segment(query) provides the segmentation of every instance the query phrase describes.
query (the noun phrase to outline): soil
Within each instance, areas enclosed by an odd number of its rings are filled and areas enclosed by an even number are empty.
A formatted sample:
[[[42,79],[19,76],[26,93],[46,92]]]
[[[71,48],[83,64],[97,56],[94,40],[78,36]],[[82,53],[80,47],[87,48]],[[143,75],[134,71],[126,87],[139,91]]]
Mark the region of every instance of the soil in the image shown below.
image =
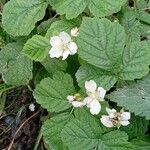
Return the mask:
[[[23,87],[19,87],[19,88],[12,90],[10,90],[7,94],[5,107],[4,112],[0,117],[0,150],[7,150],[11,143],[13,139],[15,139],[12,146],[10,150],[31,150],[33,149],[40,131],[41,126],[42,124],[40,119],[44,114],[45,116],[45,112],[39,105],[35,104],[35,111],[33,112],[32,113],[29,109],[29,104],[34,103],[35,101],[32,96],[32,92],[30,92],[27,88]],[[42,140],[41,141],[39,145],[38,150],[44,150],[44,146]],[[16,133],[17,129],[23,124],[22,128],[21,128],[17,134]],[[28,119],[31,117],[30,121]]]

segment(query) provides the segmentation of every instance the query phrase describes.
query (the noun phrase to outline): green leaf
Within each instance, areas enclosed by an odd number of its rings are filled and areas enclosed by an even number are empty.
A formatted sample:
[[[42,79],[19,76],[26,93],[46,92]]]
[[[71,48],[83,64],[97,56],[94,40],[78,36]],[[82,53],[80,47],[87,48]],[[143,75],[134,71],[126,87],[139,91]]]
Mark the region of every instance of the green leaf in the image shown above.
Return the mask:
[[[126,0],[91,0],[89,3],[89,8],[93,15],[97,17],[102,17],[112,15],[114,13],[118,12],[125,3],[126,2],[128,1]]]
[[[118,68],[118,65],[121,61],[121,57],[124,49],[125,41],[125,32],[123,28],[120,24],[116,22],[112,22],[107,19],[89,18],[84,18],[80,28],[80,33],[77,39],[77,43],[79,48],[78,52],[80,57],[84,60],[85,60],[91,64],[103,69],[108,70],[114,69]]]
[[[112,130],[108,128],[101,124],[100,121],[99,116],[95,117],[92,115],[91,114],[87,108],[86,107],[84,108],[77,108],[74,112],[75,118],[79,120],[80,121],[87,123],[88,121],[89,126],[92,126],[90,127],[94,126],[94,128],[91,128],[92,132],[96,135],[99,136],[99,134],[102,134],[110,131]],[[105,103],[102,103],[102,109],[103,109],[104,105],[103,104]],[[100,114],[101,113],[101,114],[104,112],[102,112],[104,110],[101,110]],[[106,114],[106,109],[105,112],[104,114]],[[100,132],[97,132],[98,131]]]
[[[129,42],[125,47],[125,40],[126,38],[125,33],[123,27],[116,22],[111,22],[107,19],[88,18],[84,18],[82,24],[80,28],[80,33],[78,38],[77,36],[77,43],[79,48],[78,52],[80,57],[84,60],[93,65],[104,70],[105,70],[111,74],[116,76],[117,79],[118,77],[123,80],[129,80],[138,79],[146,75],[149,71],[149,67],[150,61],[149,62],[150,55],[149,46],[148,42],[143,41],[139,42]]]
[[[7,45],[0,51],[0,73],[2,73],[2,77],[6,84],[7,83],[9,85],[19,86],[20,85],[27,85],[32,78],[32,73],[33,65],[31,60],[21,54],[22,47],[23,46],[18,43],[11,43]]]
[[[140,41],[141,35],[140,28],[141,24],[139,20],[137,20],[136,15],[136,10],[135,10],[131,8],[125,7],[122,11],[122,15],[120,17],[121,24],[124,26],[126,33],[127,37],[126,35],[126,43],[138,41]]]
[[[58,20],[58,18],[51,18],[47,20],[42,22],[37,28],[38,35],[39,34],[45,36],[46,33],[49,28],[54,21]]]
[[[30,39],[28,40],[24,46],[23,50],[22,52],[31,59],[37,61],[41,61],[45,59],[48,54],[49,48],[50,50],[50,45],[48,40],[46,38],[39,35],[35,35]]]
[[[79,69],[76,74],[76,77],[80,87],[84,87],[85,85],[85,81],[94,80],[97,84],[97,85],[102,87],[106,89],[107,90],[108,90],[115,84],[117,80],[116,76],[112,74],[112,73],[101,69],[91,65],[87,64],[83,65],[79,68]]]
[[[137,18],[142,21],[150,25],[150,14],[148,12],[144,11],[140,10],[142,11],[137,11]]]
[[[138,138],[131,141],[136,147],[135,146],[135,150],[149,150],[150,148],[150,136],[148,135],[146,136],[138,137]]]
[[[57,71],[66,71],[67,66],[67,62],[63,60],[59,59],[51,58],[49,56],[47,57],[45,58],[47,59],[43,59],[45,60],[41,62],[41,63],[50,74],[51,75],[55,73]]]
[[[136,3],[138,9],[145,9],[149,7],[148,4],[149,2],[150,4],[150,1],[148,0],[138,0]]]
[[[36,63],[34,67],[35,67],[33,73],[33,77],[34,75],[33,81],[35,86],[40,83],[42,79],[49,77],[50,77],[50,74],[46,71],[44,67],[40,66],[39,68],[39,63]]]
[[[52,6],[54,10],[55,9],[57,12],[58,13],[61,15],[62,15],[66,14],[66,18],[68,19],[72,19],[77,17],[79,14],[83,12],[87,5],[87,2],[89,1],[85,0],[76,0],[78,1],[72,0],[49,0],[49,2]]]
[[[3,26],[4,28],[7,32],[8,33],[14,36],[23,36],[27,35],[34,29],[35,25],[35,23],[44,17],[46,6],[47,8],[47,2],[44,0],[10,0],[5,6],[3,11],[2,20]]]
[[[125,127],[123,127],[119,128],[123,131],[125,131],[128,135],[130,140],[131,139],[138,137],[143,136],[144,136],[144,135],[148,129],[149,121],[145,120],[145,118],[143,117],[136,116],[132,115],[130,120],[130,124],[129,125]]]
[[[111,101],[116,102],[119,106],[124,107],[130,111],[135,113],[135,115],[144,116],[145,116],[147,120],[150,119],[150,76],[146,76],[143,80],[137,82],[137,83],[127,87],[121,88],[123,89],[118,89],[109,95],[108,97]]]
[[[87,122],[81,120],[75,119],[73,119],[65,126],[61,133],[61,136],[64,143],[72,150],[80,150],[78,149],[85,150],[90,150],[94,149],[101,150],[129,150],[131,145],[127,142],[128,138],[127,134],[118,130],[117,130],[104,134],[103,135],[97,126],[96,127],[94,123],[92,126],[92,122],[89,121]],[[93,132],[93,131],[97,131],[98,132]]]
[[[75,27],[78,26],[79,26],[80,20],[79,19],[75,19],[73,20],[61,20],[53,22],[48,30],[46,34],[46,37],[49,38],[55,35],[60,32],[64,31],[70,33],[70,30]]]
[[[75,94],[75,90],[73,85],[73,81],[70,75],[66,74],[65,74],[62,72],[56,72],[53,77],[53,79],[49,78],[46,78],[41,81],[40,84],[37,85],[34,92],[34,97],[39,104],[41,104],[42,107],[47,109],[50,112],[59,112],[69,108],[70,106],[71,108],[71,103],[70,105],[68,101],[66,96]]]
[[[149,52],[150,45],[149,47],[148,42],[136,42],[132,43],[128,46],[125,49],[123,55],[122,62],[123,60],[122,68],[119,74],[119,78],[125,80],[132,80],[136,78],[140,78],[148,74],[149,70],[150,58],[150,50]]]
[[[62,113],[64,114],[60,114],[47,120],[42,127],[42,133],[44,137],[44,141],[48,144],[50,149],[61,150],[65,150],[66,148],[66,146],[64,146],[63,142],[62,142],[60,134],[65,125],[73,118],[71,114],[70,116],[68,113]]]
[[[109,1],[111,0],[75,0],[77,1],[71,0],[64,0],[66,1],[58,0],[49,0],[49,2],[52,6],[54,10],[55,8],[58,14],[62,15],[66,14],[66,18],[69,19],[75,18],[81,13],[85,10],[86,7],[88,7],[94,16],[101,17],[108,16],[119,11],[121,8],[121,6],[123,6],[127,0],[118,0],[120,1],[113,0]]]

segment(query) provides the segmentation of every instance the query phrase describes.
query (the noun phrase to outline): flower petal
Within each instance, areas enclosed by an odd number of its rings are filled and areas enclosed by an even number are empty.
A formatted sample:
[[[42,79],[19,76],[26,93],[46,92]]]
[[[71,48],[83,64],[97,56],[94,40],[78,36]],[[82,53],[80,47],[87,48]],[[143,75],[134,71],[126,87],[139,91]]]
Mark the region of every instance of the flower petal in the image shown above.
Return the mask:
[[[68,56],[70,53],[70,51],[69,50],[65,50],[62,55],[63,56],[62,60],[65,60]]]
[[[131,117],[131,116],[130,112],[123,112],[121,115],[121,120],[124,121],[128,121]]]
[[[50,43],[52,47],[56,47],[62,44],[62,41],[60,37],[59,36],[55,36],[50,38]]]
[[[69,103],[72,103],[74,100],[74,96],[69,95],[68,97],[67,95],[67,99],[69,100]]]
[[[87,91],[92,93],[96,91],[97,86],[95,82],[96,81],[91,80],[90,81],[86,81],[85,83],[85,87]]]
[[[100,119],[102,124],[107,127],[109,128],[113,127],[113,124],[110,119],[109,116],[104,115],[103,114],[101,119]]]
[[[72,104],[74,107],[83,107],[85,104],[82,102],[77,101],[73,101]]]
[[[100,87],[98,87],[98,91],[101,93],[99,94],[100,98],[104,99],[103,98],[105,97],[106,91],[104,88]]]
[[[117,112],[115,109],[111,109],[106,107],[106,113],[107,111],[108,115],[112,115],[110,114]]]
[[[71,53],[69,54],[74,55],[76,53],[78,48],[76,43],[74,42],[70,42],[68,45],[68,47]]]
[[[90,107],[90,103],[94,100],[89,97],[87,97],[83,100],[84,102],[88,108]]]
[[[52,47],[50,51],[49,52],[51,58],[55,58],[54,57],[58,58],[62,56],[62,53],[63,51],[57,47]]]
[[[79,29],[80,28],[76,27],[72,29],[71,30],[71,35],[75,37],[77,37],[79,34]]]
[[[90,103],[90,108],[89,106],[91,114],[95,115],[99,114],[99,113],[101,110],[101,104],[98,102],[100,101],[94,100]]]
[[[60,32],[59,36],[63,42],[63,43],[67,44],[67,43],[71,42],[71,38],[69,34],[63,31],[64,32]]]
[[[126,126],[130,124],[130,122],[128,121],[120,121],[119,123],[124,126]]]

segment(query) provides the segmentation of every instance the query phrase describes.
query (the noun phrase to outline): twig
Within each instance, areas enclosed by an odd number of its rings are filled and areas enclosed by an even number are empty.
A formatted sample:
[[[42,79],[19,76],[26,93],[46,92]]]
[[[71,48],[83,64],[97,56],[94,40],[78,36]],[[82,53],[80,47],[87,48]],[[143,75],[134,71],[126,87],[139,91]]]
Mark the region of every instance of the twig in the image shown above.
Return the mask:
[[[7,150],[11,150],[12,147],[17,134],[18,134],[18,133],[26,123],[36,116],[41,110],[38,111],[32,115],[20,125],[20,126],[17,130],[9,146]]]
[[[37,150],[38,147],[42,137],[42,135],[41,130],[38,136],[33,150]]]

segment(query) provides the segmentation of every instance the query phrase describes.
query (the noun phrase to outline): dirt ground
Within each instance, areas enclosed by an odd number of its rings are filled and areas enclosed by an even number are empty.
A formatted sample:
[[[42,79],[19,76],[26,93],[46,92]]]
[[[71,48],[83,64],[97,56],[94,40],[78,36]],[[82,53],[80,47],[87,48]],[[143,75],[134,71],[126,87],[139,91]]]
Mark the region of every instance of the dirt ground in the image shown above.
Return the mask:
[[[7,93],[6,102],[5,106],[4,113],[0,115],[0,150],[8,150],[6,149],[15,150],[32,150],[34,147],[37,140],[37,138],[39,134],[41,125],[42,125],[41,120],[40,121],[41,116],[45,115],[46,113],[39,105],[35,104],[35,111],[33,112],[32,113],[29,109],[29,105],[30,103],[34,103],[34,100],[31,93],[28,89],[24,87],[22,87],[15,89],[11,90]],[[38,150],[44,150],[44,146],[42,140],[41,141],[38,147]]]

